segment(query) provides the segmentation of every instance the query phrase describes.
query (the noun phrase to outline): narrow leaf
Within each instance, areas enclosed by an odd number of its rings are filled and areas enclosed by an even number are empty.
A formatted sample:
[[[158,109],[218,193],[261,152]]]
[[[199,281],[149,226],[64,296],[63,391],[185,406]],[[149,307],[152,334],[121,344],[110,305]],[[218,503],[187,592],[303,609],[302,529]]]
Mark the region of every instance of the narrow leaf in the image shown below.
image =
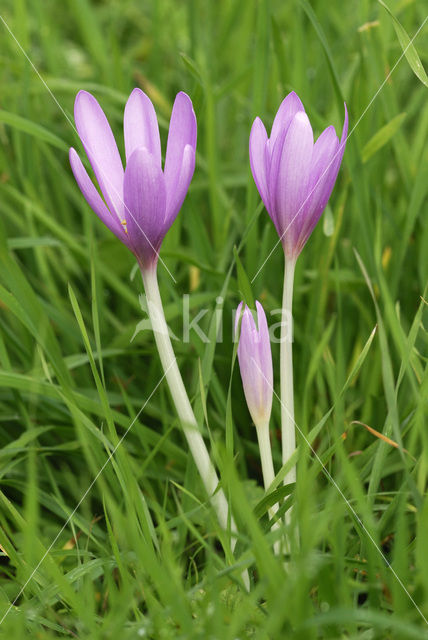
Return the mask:
[[[428,87],[428,77],[417,52],[412,42],[414,38],[411,39],[404,28],[388,7],[382,0],[377,1],[384,7],[391,17],[393,21],[393,25],[403,52],[411,68],[415,74],[424,85]]]

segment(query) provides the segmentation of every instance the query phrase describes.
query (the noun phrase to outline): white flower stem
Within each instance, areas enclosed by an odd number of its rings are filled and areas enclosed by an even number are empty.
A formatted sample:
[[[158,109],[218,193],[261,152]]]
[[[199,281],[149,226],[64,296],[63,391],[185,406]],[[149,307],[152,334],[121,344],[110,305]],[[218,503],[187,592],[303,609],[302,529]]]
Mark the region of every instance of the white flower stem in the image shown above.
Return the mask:
[[[218,489],[219,479],[212,463],[206,446],[201,434],[180,373],[172,346],[164,313],[158,285],[156,267],[149,269],[142,268],[141,271],[147,300],[148,312],[161,362],[174,404],[183,429],[184,434],[207,493],[215,510],[221,527],[227,532],[229,525],[233,532],[236,532],[236,526],[232,517],[228,518],[229,509],[227,501],[222,488]],[[242,576],[247,590],[249,587],[249,580],[246,570]],[[233,552],[237,540],[232,536],[230,543]]]
[[[286,259],[285,262],[282,313],[281,341],[280,358],[280,385],[281,407],[282,442],[282,464],[286,463],[295,450],[296,443],[295,436],[294,407],[292,350],[293,332],[292,304],[295,261]],[[288,472],[284,479],[284,484],[294,483],[296,479],[296,469],[294,465]]]
[[[261,462],[264,486],[266,491],[267,491],[274,479],[275,475],[272,458],[271,446],[269,432],[269,422],[257,424],[256,429],[260,453]],[[278,510],[278,505],[276,502],[268,511],[270,518],[272,519]],[[274,544],[274,550],[277,555],[281,552],[281,543],[278,539]],[[272,526],[272,530],[280,528],[280,522],[275,522]]]

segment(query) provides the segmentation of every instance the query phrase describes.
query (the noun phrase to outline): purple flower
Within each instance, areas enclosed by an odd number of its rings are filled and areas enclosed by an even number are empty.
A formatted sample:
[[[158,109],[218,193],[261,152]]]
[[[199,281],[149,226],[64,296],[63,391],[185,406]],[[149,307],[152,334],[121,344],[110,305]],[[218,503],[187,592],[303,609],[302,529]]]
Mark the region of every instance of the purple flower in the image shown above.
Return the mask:
[[[296,93],[291,92],[282,102],[275,117],[269,140],[264,126],[260,118],[256,118],[253,124],[250,136],[249,150],[252,173],[260,195],[280,237],[287,259],[295,260],[303,248],[325,208],[334,186],[345,149],[348,127],[348,116],[345,104],[345,118],[340,143],[333,126],[326,128],[314,144],[312,128],[303,106]]]
[[[241,328],[237,353],[238,357],[243,387],[249,411],[256,426],[268,423],[271,414],[273,387],[273,371],[269,332],[265,314],[262,305],[256,300],[257,318],[257,326],[251,311],[246,305],[242,314]],[[243,303],[241,302],[238,307],[235,319],[235,332],[238,331]]]
[[[197,131],[196,119],[190,98],[181,91],[176,97],[171,116],[164,169],[162,170],[161,148],[158,124],[154,108],[148,96],[137,88],[132,91],[125,107],[124,118],[124,132],[126,159],[125,170],[111,129],[102,109],[94,97],[86,91],[81,91],[77,94],[74,113],[77,130],[99,185],[103,198],[99,194],[75,150],[70,148],[70,163],[75,178],[88,204],[109,229],[132,251],[143,268],[149,268],[156,265],[160,247],[164,237],[181,208],[194,172]]]

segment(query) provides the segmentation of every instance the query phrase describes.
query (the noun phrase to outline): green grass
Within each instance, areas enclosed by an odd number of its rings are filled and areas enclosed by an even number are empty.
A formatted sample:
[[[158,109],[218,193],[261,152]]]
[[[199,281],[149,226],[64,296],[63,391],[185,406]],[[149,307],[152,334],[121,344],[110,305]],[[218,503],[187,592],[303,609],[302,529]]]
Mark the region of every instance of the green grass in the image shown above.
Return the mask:
[[[54,95],[60,109],[4,25],[0,24],[0,533],[0,618],[0,637],[11,638],[231,639],[418,639],[427,637],[428,599],[427,495],[428,455],[427,281],[428,277],[428,93],[411,48],[377,95],[378,90],[402,53],[402,31],[378,1],[177,0],[3,0],[1,14]],[[245,403],[231,340],[231,315],[239,300],[245,272],[251,282],[278,239],[253,183],[248,163],[248,137],[253,118],[259,114],[269,127],[282,98],[293,88],[301,96],[317,135],[331,122],[340,130],[346,98],[352,132],[329,207],[298,261],[294,305],[295,416],[300,429],[294,516],[300,526],[301,542],[285,568],[272,556],[255,434]],[[67,147],[82,149],[71,124],[75,92],[86,87],[100,100],[123,150],[121,123],[125,100],[135,85],[149,93],[159,114],[163,142],[174,95],[182,89],[191,94],[198,121],[198,158],[194,180],[180,215],[165,240],[161,255],[177,284],[160,265],[159,277],[167,318],[175,334],[182,336],[182,295],[189,292],[192,317],[208,306],[201,328],[215,330],[216,297],[223,295],[224,342],[206,344],[192,331],[190,344],[174,343],[184,380],[238,522],[238,542],[233,559],[204,493],[172,407],[150,331],[133,333],[144,316],[138,297],[143,291],[132,257],[87,207],[70,172]],[[262,301],[267,312],[280,308],[283,256],[279,245],[246,292]],[[427,16],[424,2],[388,0],[388,7],[411,38]],[[275,466],[280,471],[280,405],[274,400],[271,430]],[[422,62],[428,63],[427,25],[413,42]],[[239,588],[242,568],[248,566],[253,583],[250,594]],[[354,421],[362,422],[400,444],[397,450]],[[279,348],[272,346],[278,390]]]

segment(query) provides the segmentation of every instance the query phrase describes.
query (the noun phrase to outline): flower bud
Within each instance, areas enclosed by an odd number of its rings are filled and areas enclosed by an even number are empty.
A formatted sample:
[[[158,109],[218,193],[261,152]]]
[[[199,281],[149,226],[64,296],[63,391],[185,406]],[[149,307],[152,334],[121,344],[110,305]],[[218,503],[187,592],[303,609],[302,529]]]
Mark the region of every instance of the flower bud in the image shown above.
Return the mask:
[[[235,326],[235,331],[238,330],[240,320],[242,317],[238,348],[237,352],[244,392],[249,411],[256,426],[269,423],[272,405],[273,383],[273,371],[269,332],[265,314],[260,302],[256,301],[257,319],[257,325],[250,309],[245,304],[244,311],[242,301],[236,311]]]

